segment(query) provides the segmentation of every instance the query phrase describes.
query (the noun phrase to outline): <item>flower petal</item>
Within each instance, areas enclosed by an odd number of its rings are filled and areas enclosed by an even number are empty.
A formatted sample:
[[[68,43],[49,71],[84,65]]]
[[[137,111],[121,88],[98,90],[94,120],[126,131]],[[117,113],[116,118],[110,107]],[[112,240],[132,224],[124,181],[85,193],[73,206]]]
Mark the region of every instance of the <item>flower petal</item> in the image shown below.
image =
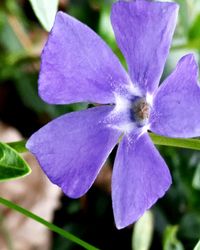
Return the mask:
[[[174,31],[177,17],[178,5],[174,3],[166,3],[142,1],[137,0],[127,2],[121,1],[114,4],[112,10],[111,19],[117,41],[119,46],[127,61],[132,81],[138,85],[145,94],[147,92],[152,93],[158,85],[169,50],[170,45]]]
[[[135,133],[129,136],[125,136],[119,146],[114,166],[112,184],[112,194],[114,215],[117,228],[120,229],[134,222],[148,209],[156,202],[158,198],[162,197],[171,184],[171,177],[168,168],[151,141],[148,135],[145,133],[141,135]]]
[[[34,134],[32,135],[27,144],[27,148],[35,155],[44,171],[52,182],[60,186],[65,194],[71,197],[76,198],[82,196],[90,188],[102,166],[106,160],[113,148],[117,143],[120,134],[121,133],[105,125],[104,119],[112,110],[112,106],[101,106],[83,111],[75,112],[62,116],[49,123]]]
[[[130,80],[127,74],[121,65],[119,61],[112,51],[97,34],[88,27],[72,17],[62,12],[58,12],[54,25],[42,54],[42,61],[39,82],[39,92],[42,99],[49,103],[58,104],[64,104],[85,101],[105,104],[114,102],[114,91],[120,91],[127,84],[129,84]]]
[[[183,57],[179,62],[175,70],[164,82],[158,90],[155,96],[152,110],[150,118],[150,130],[158,134],[171,137],[181,137],[186,138],[200,136],[200,86],[198,83],[198,66],[192,54]]]

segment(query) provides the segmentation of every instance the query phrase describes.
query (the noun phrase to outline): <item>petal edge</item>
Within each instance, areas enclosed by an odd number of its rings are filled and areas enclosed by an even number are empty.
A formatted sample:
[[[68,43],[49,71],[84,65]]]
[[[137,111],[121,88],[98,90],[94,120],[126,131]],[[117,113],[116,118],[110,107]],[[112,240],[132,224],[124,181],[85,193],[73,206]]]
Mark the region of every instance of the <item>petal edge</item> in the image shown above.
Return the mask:
[[[43,170],[52,182],[60,186],[66,195],[73,198],[77,198],[86,193],[93,183],[102,166],[106,160],[113,148],[117,143],[121,133],[109,127],[108,128],[104,122],[104,117],[111,112],[112,108],[108,106],[103,106],[81,111],[73,112],[60,117],[50,122],[30,137],[26,146],[37,158]]]
[[[153,93],[159,83],[167,56],[174,31],[176,23],[178,11],[178,5],[174,3],[139,1],[120,1],[113,4],[111,16],[111,19],[117,42],[119,47],[126,58],[132,82],[138,85],[144,93]]]
[[[200,86],[198,82],[198,66],[192,54],[188,54],[180,59],[175,69],[161,85],[154,97],[152,112],[150,116],[150,130],[158,134],[170,137],[183,138],[187,138],[200,136]]]
[[[113,208],[116,225],[119,230],[134,222],[160,198],[163,196],[171,184],[171,177],[168,169],[164,161],[146,133],[142,135],[134,134],[127,136],[125,135],[119,146],[114,166],[112,184],[112,194]]]
[[[47,102],[53,104],[66,104],[78,102],[88,102],[105,104],[114,102],[114,91],[119,91],[125,87],[123,86],[130,83],[129,77],[121,65],[118,59],[112,51],[100,37],[92,30],[84,24],[72,17],[62,12],[58,12],[54,25],[42,53],[41,59],[41,68],[39,78],[39,93],[42,99]]]

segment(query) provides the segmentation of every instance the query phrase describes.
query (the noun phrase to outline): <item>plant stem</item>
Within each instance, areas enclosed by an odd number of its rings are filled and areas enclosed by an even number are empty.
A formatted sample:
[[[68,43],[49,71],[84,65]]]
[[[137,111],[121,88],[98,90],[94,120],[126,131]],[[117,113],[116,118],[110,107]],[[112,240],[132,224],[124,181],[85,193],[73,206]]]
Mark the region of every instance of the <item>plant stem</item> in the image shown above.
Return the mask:
[[[170,138],[162,136],[159,136],[155,134],[151,133],[149,133],[150,136],[153,142],[158,145],[169,146],[181,148],[197,150],[200,150],[200,140],[198,139],[190,139],[174,138]]]
[[[4,198],[0,197],[0,203],[7,207],[17,211],[18,212],[36,221],[45,226],[52,231],[57,233],[67,239],[81,246],[85,249],[90,250],[97,250],[99,249],[95,247],[86,242],[85,242],[72,234],[64,230],[49,222],[27,210],[8,200]]]
[[[159,145],[175,147],[188,149],[199,150],[200,150],[200,140],[198,139],[189,139],[175,138],[171,138],[157,135],[153,133],[149,133],[150,136],[155,145]],[[29,152],[27,151],[29,150],[25,147],[26,143],[26,140],[22,140],[20,141],[8,143],[7,144],[14,149],[19,153]]]

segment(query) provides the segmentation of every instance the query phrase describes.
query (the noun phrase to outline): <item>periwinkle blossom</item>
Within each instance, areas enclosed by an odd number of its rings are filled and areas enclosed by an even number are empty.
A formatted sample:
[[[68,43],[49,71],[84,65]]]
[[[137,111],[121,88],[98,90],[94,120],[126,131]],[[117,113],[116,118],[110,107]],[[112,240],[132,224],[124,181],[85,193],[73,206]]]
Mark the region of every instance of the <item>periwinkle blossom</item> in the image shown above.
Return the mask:
[[[124,70],[119,61],[110,48],[88,27],[69,15],[59,12],[42,54],[41,69],[39,79],[39,92],[42,99],[51,104],[68,104],[78,102],[98,103],[102,105],[82,111],[73,112],[62,116],[52,121],[31,136],[26,147],[36,156],[42,168],[52,182],[60,186],[66,195],[73,198],[77,198],[85,194],[91,186],[110,153],[121,138],[114,164],[112,180],[112,199],[114,215],[117,228],[122,228],[134,222],[161,197],[165,194],[171,183],[171,178],[168,168],[148,135],[148,130],[161,135],[172,137],[195,137],[200,135],[200,88],[198,84],[198,68],[192,54],[184,56],[178,63],[177,67],[163,83],[158,87],[174,31],[178,12],[178,5],[174,3],[152,2],[141,0],[131,1],[118,1],[112,5],[111,21],[118,45],[127,61],[129,74]]]

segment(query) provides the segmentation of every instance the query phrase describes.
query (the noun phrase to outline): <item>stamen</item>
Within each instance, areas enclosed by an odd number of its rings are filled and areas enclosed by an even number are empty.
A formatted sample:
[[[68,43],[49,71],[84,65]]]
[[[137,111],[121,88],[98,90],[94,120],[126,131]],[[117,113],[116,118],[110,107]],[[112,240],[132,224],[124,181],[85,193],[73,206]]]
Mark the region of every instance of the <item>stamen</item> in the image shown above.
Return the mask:
[[[144,122],[149,118],[150,107],[146,100],[144,99],[146,98],[140,98],[134,102],[132,107],[134,118],[137,120],[135,121]]]

